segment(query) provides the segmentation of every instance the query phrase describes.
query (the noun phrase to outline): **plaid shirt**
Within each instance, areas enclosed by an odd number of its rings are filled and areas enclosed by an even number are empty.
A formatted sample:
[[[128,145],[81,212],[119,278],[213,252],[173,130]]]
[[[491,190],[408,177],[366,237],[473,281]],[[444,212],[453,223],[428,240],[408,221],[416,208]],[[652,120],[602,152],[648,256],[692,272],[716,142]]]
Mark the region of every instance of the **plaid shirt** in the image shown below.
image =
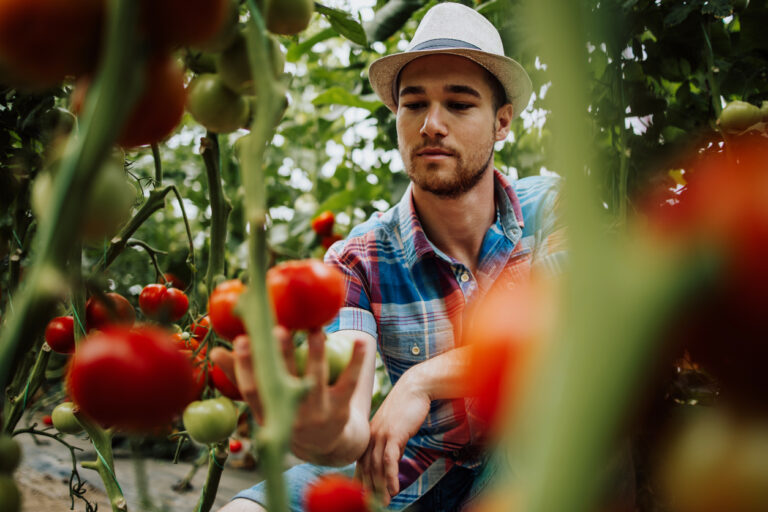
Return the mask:
[[[393,384],[412,366],[456,347],[461,337],[463,311],[467,303],[484,294],[503,273],[514,280],[526,279],[535,263],[556,271],[560,264],[561,245],[550,233],[556,233],[553,213],[557,192],[557,179],[539,176],[521,179],[511,185],[499,171],[495,171],[496,221],[488,230],[482,243],[477,272],[473,275],[466,266],[442,252],[427,239],[413,205],[410,186],[398,204],[386,212],[374,214],[369,220],[354,228],[346,239],[333,245],[324,258],[346,274],[346,303],[327,330],[331,332],[350,329],[367,332],[377,339],[379,353]],[[408,441],[400,466],[400,493],[392,499],[389,509],[401,510],[426,493],[455,463],[472,469],[483,463],[479,440],[482,434],[466,410],[472,399],[434,400],[426,419],[416,435]]]

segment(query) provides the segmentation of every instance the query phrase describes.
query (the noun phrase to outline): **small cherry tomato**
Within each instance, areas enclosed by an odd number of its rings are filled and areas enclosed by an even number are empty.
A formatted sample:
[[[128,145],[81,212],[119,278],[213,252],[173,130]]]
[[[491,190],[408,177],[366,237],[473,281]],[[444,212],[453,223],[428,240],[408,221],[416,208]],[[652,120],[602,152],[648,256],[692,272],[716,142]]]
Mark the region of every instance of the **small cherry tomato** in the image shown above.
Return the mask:
[[[321,213],[311,220],[311,227],[319,237],[327,237],[332,235],[335,219],[333,212],[326,210]]]
[[[180,278],[172,273],[164,273],[162,278],[158,279],[158,283],[163,284],[167,281],[170,285],[170,286],[181,290],[185,290],[187,284]]]
[[[177,321],[185,315],[189,305],[189,300],[184,292],[176,288],[167,288],[161,284],[151,284],[144,287],[139,297],[139,305],[143,313],[152,319],[167,319],[171,321]]]
[[[71,434],[77,434],[83,431],[83,428],[75,416],[74,411],[75,405],[71,402],[63,402],[55,407],[51,415],[53,426],[62,433]]]
[[[308,486],[304,498],[305,509],[309,512],[369,512],[370,508],[364,487],[360,481],[340,474],[328,474],[320,477]]]
[[[266,278],[267,289],[271,300],[277,323],[291,330],[319,328],[332,320],[344,303],[345,285],[344,275],[337,269],[318,260],[308,259],[281,263],[269,269]]]
[[[50,415],[44,415],[42,419],[43,424],[47,426],[52,426],[53,424],[52,416]]]
[[[193,338],[199,342],[203,341],[209,332],[210,324],[209,316],[206,315],[194,322],[189,330]]]
[[[91,297],[86,303],[86,330],[97,329],[102,329],[110,325],[116,324],[123,325],[132,325],[135,320],[135,311],[133,307],[127,299],[118,293],[111,292],[106,294],[104,302],[100,297],[96,296]]]
[[[242,449],[243,446],[241,441],[236,439],[230,439],[229,443],[229,447],[230,453],[239,453]]]
[[[322,237],[321,242],[322,247],[327,251],[336,241],[343,240],[343,236],[336,234],[332,234],[328,236]]]
[[[239,280],[229,280],[218,285],[210,295],[208,303],[208,308],[210,323],[216,333],[226,339],[230,340],[241,334],[245,334],[245,327],[240,317],[234,310],[240,296],[246,289],[245,285]]]
[[[65,354],[72,353],[75,347],[74,332],[74,321],[72,316],[62,316],[51,319],[46,328],[44,337],[49,346],[56,352]]]

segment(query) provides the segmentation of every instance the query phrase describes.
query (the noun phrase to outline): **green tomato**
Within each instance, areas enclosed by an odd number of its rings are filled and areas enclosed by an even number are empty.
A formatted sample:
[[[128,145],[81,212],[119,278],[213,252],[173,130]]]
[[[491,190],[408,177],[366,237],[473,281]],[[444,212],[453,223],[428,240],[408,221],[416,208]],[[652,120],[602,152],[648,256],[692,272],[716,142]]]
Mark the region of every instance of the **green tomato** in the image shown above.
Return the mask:
[[[195,120],[211,131],[217,133],[230,133],[244,126],[248,119],[249,109],[248,104],[242,96],[234,92],[226,86],[218,74],[203,74],[193,79],[188,88],[187,108]]]
[[[21,509],[21,495],[12,478],[6,475],[0,475],[0,512],[19,512]]]
[[[736,100],[728,103],[722,111],[718,120],[718,123],[725,132],[732,133],[740,133],[747,129],[751,126],[761,121],[763,114],[760,108],[750,103]]]
[[[232,401],[224,396],[213,399],[194,401],[187,406],[183,414],[183,422],[186,429],[191,438],[200,443],[207,444],[220,442],[227,439],[235,429],[237,425],[238,412],[236,407]]]
[[[19,444],[11,437],[7,435],[2,435],[0,438],[0,474],[11,474],[19,464],[21,457],[21,449]]]
[[[325,343],[325,359],[328,365],[328,384],[333,385],[344,370],[348,365],[351,359],[354,345],[354,339],[339,333],[332,333],[327,336]],[[303,376],[305,372],[308,355],[308,346],[305,342],[294,349],[294,359],[298,376]]]
[[[277,34],[290,35],[294,35],[306,29],[311,19],[314,9],[314,4],[313,0],[282,0],[271,2],[268,14],[266,20],[266,26],[269,31]],[[261,0],[257,0],[257,5],[262,9]]]
[[[254,85],[248,54],[246,36],[242,33],[237,36],[229,47],[218,55],[216,66],[220,76],[226,85],[235,92],[252,95],[257,93]],[[273,36],[268,36],[268,41],[272,70],[275,77],[279,77],[284,72],[285,59],[280,47],[279,41]]]
[[[77,434],[83,431],[83,427],[77,419],[74,413],[75,405],[71,402],[63,402],[55,407],[51,414],[54,427],[62,433],[71,434]]]

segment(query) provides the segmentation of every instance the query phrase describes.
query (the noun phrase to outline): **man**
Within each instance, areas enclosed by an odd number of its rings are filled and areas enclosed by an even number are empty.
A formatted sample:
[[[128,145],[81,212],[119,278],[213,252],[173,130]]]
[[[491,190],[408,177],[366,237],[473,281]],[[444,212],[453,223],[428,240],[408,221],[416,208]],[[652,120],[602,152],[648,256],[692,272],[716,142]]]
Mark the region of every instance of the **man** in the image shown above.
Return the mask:
[[[325,259],[346,273],[347,302],[327,331],[341,331],[357,340],[352,362],[335,386],[317,385],[302,404],[293,430],[292,451],[312,463],[293,467],[287,474],[293,510],[300,510],[304,487],[317,475],[331,470],[355,474],[395,511],[414,504],[422,510],[456,510],[480,490],[493,472],[481,448],[482,428],[471,417],[471,399],[463,397],[458,377],[466,361],[464,349],[459,346],[465,305],[483,295],[497,279],[525,280],[539,254],[548,252],[544,214],[551,210],[554,197],[553,180],[539,177],[518,181],[513,188],[493,166],[494,144],[507,138],[512,120],[525,108],[531,93],[530,79],[519,64],[503,55],[502,41],[493,25],[473,9],[452,2],[434,6],[424,17],[407,52],[378,59],[370,68],[370,80],[376,93],[396,115],[399,150],[412,183],[401,201],[387,212],[375,215],[329,249]],[[377,348],[394,387],[369,423],[370,403]],[[234,365],[239,366],[239,385],[246,396],[255,396],[247,340],[236,340]],[[223,511],[259,511],[266,502],[263,485],[241,492]],[[309,370],[322,383],[323,333],[309,334]],[[276,335],[286,349],[286,360],[290,370],[291,334],[277,327]]]

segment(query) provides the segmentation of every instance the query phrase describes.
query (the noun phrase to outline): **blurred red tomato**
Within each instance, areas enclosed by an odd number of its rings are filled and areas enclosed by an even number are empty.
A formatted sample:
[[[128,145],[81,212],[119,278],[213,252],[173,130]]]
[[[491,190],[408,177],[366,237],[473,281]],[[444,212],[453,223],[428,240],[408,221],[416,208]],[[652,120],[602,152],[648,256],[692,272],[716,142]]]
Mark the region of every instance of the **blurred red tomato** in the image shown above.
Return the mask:
[[[239,280],[230,280],[219,284],[210,295],[208,303],[208,315],[211,325],[216,333],[226,339],[230,340],[241,334],[245,334],[245,328],[240,317],[234,310],[240,296],[246,289],[245,285]]]
[[[321,242],[322,247],[327,251],[336,241],[343,240],[343,236],[336,234],[330,234],[332,235],[322,237]]]
[[[91,297],[86,303],[86,328],[89,332],[92,329],[102,329],[112,324],[129,325],[133,324],[135,320],[135,310],[128,300],[118,293],[113,292],[105,294],[106,301],[97,296]]]
[[[232,382],[218,365],[213,364],[210,373],[211,380],[215,388],[223,395],[233,400],[238,400],[242,402],[243,398],[237,386]]]
[[[329,474],[320,477],[308,486],[304,497],[305,509],[309,512],[369,512],[370,510],[366,493],[360,481],[340,474]]]
[[[142,311],[148,318],[176,321],[182,318],[187,312],[189,305],[189,300],[184,292],[176,288],[166,288],[163,284],[155,284],[146,285],[142,290],[139,296],[139,305]]]
[[[335,221],[335,217],[332,211],[326,210],[321,213],[311,220],[311,227],[319,237],[326,237],[332,234]]]
[[[229,10],[228,0],[142,0],[142,21],[147,28],[151,39],[155,44],[161,47],[172,47],[194,45],[204,43],[217,34],[223,23]]]

